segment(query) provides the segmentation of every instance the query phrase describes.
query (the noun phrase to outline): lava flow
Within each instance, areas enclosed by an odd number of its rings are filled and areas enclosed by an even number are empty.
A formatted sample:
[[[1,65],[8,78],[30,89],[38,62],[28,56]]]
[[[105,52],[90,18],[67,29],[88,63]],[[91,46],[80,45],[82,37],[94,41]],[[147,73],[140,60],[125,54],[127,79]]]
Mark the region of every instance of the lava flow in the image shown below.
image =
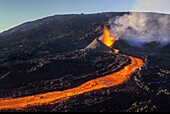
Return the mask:
[[[0,110],[6,110],[10,109],[21,110],[26,108],[29,106],[31,107],[44,105],[58,103],[56,102],[61,102],[70,98],[71,97],[75,96],[89,92],[97,90],[104,88],[112,87],[123,83],[124,82],[136,71],[136,69],[140,68],[143,66],[143,62],[142,59],[129,56],[129,57],[131,60],[131,64],[128,65],[123,68],[117,72],[113,73],[114,74],[107,75],[103,77],[91,80],[83,84],[78,87],[75,87],[75,88],[62,91],[55,92],[51,92],[43,94],[31,96],[29,96],[21,98],[14,98],[4,99],[0,99]],[[114,37],[113,40],[111,40],[105,39],[107,37],[104,37],[104,42],[103,43],[110,47],[114,44]],[[107,28],[105,28],[106,32],[104,36],[108,36],[108,34],[110,39],[110,35],[108,33]],[[111,41],[113,42],[110,42]]]

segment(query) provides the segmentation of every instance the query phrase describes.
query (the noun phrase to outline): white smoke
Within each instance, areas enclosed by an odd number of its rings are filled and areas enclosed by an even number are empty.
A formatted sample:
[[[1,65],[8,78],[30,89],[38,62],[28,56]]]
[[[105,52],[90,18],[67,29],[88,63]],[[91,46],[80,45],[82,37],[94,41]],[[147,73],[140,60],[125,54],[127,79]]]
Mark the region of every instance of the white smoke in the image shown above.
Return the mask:
[[[145,42],[159,41],[164,42],[170,41],[170,15],[159,14],[151,13],[129,13],[131,14],[126,14],[120,17],[115,18],[110,20],[112,30],[121,38],[132,41]]]
[[[170,0],[137,0],[133,8],[133,11],[148,12],[148,11],[151,12],[155,12],[166,13],[170,13]]]
[[[120,17],[115,18],[111,19],[110,20],[112,30],[121,38],[123,38],[129,41],[135,42],[133,41],[135,41],[143,43],[147,42],[158,41],[163,42],[161,43],[170,42],[170,15],[161,14],[151,13],[129,13],[131,14],[126,14]],[[152,12],[170,12],[170,0],[137,0],[137,1],[134,6],[133,11],[147,12],[151,11]]]

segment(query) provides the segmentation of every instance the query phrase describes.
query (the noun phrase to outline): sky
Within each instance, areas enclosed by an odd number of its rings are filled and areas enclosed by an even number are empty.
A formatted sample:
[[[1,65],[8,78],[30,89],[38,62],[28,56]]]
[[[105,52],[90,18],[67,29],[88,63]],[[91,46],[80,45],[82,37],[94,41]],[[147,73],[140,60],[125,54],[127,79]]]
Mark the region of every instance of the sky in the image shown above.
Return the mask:
[[[170,0],[0,0],[0,32],[2,32],[16,26],[25,22],[34,20],[49,16],[60,14],[78,14],[83,13],[87,14],[92,13],[107,12],[111,12],[132,11],[146,11],[159,12],[170,13],[169,6],[170,8]],[[154,3],[155,5],[152,4]]]

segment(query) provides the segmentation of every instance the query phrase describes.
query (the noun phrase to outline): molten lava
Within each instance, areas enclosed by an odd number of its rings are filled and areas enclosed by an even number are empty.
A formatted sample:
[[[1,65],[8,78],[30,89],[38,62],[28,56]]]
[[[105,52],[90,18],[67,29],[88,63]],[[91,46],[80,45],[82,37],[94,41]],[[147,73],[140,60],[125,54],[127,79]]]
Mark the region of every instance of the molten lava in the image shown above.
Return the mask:
[[[111,35],[108,28],[105,26],[103,32],[103,42],[106,46],[111,47],[113,46],[115,42],[115,38],[112,36]]]
[[[11,109],[20,110],[27,108],[28,108],[28,106],[34,107],[35,106],[40,106],[50,104],[55,104],[55,103],[64,101],[70,98],[71,97],[75,96],[89,92],[97,90],[114,86],[121,84],[131,77],[130,76],[136,71],[136,69],[143,67],[143,63],[142,59],[130,56],[128,57],[132,60],[131,63],[120,70],[116,72],[109,75],[103,76],[103,77],[91,80],[77,87],[70,89],[62,91],[52,92],[47,93],[43,94],[36,95],[23,97],[21,98],[13,98],[1,99],[0,97],[0,111],[5,110]],[[115,40],[114,38],[110,36],[109,30],[108,30],[106,26],[104,29],[104,38],[103,43],[107,45],[109,47],[113,46],[114,42],[115,44]],[[115,53],[117,53],[120,51],[115,49]]]
[[[111,35],[109,29],[108,30],[107,26],[104,26],[103,34],[103,38],[102,42],[107,46],[111,48],[114,44],[115,43],[115,39],[113,35]],[[116,53],[114,54],[118,54],[119,52],[119,50],[118,49],[114,49],[112,50]]]
[[[119,50],[117,49],[115,49],[115,53],[118,54],[119,52]]]
[[[89,81],[83,84],[78,87],[72,88],[74,89],[69,89],[64,91],[52,92],[47,93],[33,96],[29,96],[21,98],[14,98],[4,99],[0,99],[0,110],[13,109],[20,110],[28,107],[29,106],[39,106],[49,104],[53,104],[55,103],[64,101],[70,98],[71,97],[75,96],[89,92],[97,90],[104,88],[106,88],[118,85],[122,83],[128,79],[136,70],[137,69],[142,67],[143,65],[143,61],[140,59],[129,56],[132,61],[131,64],[130,64],[126,66],[121,70],[112,74],[99,78]]]

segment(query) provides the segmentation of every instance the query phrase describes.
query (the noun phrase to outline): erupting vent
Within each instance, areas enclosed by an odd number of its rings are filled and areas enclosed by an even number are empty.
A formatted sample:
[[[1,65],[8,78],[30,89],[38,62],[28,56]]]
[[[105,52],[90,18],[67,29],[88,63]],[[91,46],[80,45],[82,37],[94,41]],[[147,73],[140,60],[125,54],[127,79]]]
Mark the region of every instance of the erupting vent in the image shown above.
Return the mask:
[[[105,51],[103,52],[110,51],[114,51],[116,54],[120,52],[119,51],[118,49],[112,49],[113,44],[114,46],[115,40],[115,39],[113,35],[111,35],[109,29],[105,26],[103,31],[103,35],[99,38],[96,38],[91,44],[86,47],[86,49],[93,49],[97,51]]]
[[[103,32],[103,40],[102,41],[106,46],[111,47],[113,46],[115,42],[115,38],[112,36],[111,35],[109,30],[105,25]]]
[[[104,88],[112,87],[123,83],[124,82],[128,79],[129,79],[132,74],[136,71],[136,69],[140,68],[143,66],[143,62],[142,59],[130,56],[128,57],[132,60],[130,64],[124,67],[120,70],[111,74],[98,78],[86,82],[79,86],[74,88],[61,91],[50,92],[42,94],[37,95],[33,95],[19,98],[11,98],[1,99],[0,97],[0,112],[1,110],[12,109],[21,110],[26,108],[29,106],[33,107],[38,106],[46,105],[50,104],[54,104],[58,102],[62,102],[69,99],[71,97],[75,96],[89,92],[98,90]],[[111,48],[113,45],[115,40],[110,34],[109,30],[105,26],[104,31],[103,39],[101,42],[99,39],[95,39],[87,48],[96,49],[101,51],[102,50],[106,51],[107,50],[114,50],[116,54],[117,52],[118,54],[119,50],[115,50]]]

